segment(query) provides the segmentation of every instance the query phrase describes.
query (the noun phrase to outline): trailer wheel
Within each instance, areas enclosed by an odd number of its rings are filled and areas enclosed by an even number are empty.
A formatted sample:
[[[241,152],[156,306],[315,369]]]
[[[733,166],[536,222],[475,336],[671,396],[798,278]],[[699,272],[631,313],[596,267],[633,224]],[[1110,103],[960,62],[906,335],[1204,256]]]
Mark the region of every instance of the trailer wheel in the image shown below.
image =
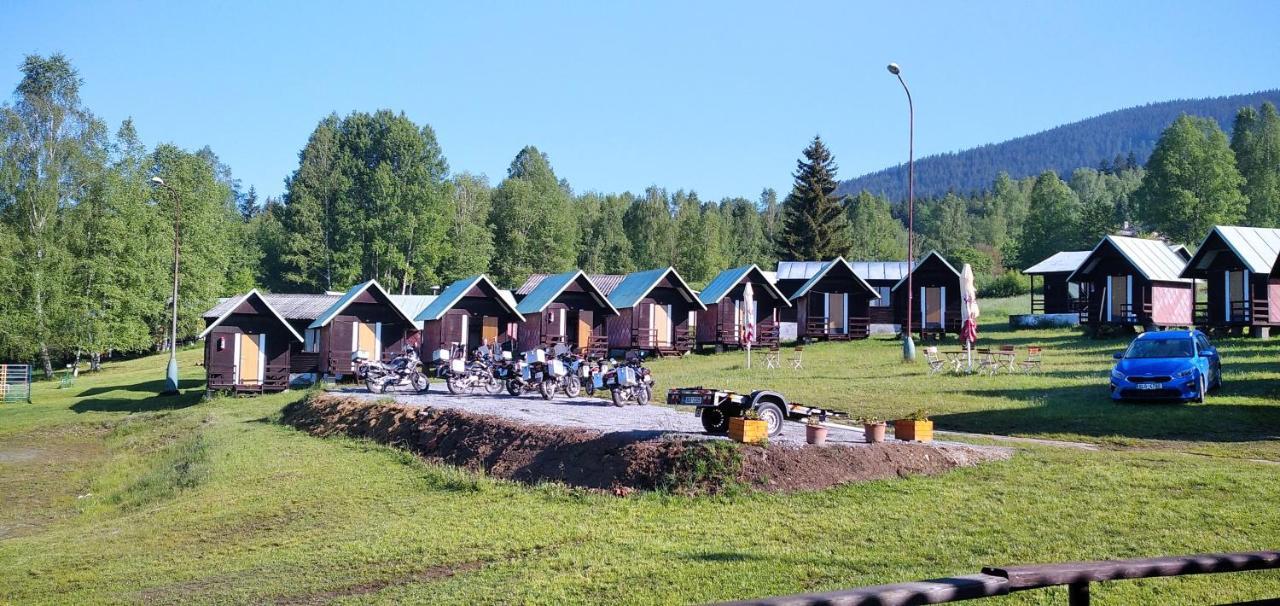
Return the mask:
[[[767,421],[768,433],[770,437],[778,435],[782,432],[783,421],[785,420],[785,416],[780,408],[775,404],[771,402],[761,402],[756,405],[755,409],[761,420]]]
[[[702,410],[700,418],[705,431],[710,434],[723,434],[728,432],[729,418],[730,416],[724,408],[717,407],[715,408],[707,408]]]

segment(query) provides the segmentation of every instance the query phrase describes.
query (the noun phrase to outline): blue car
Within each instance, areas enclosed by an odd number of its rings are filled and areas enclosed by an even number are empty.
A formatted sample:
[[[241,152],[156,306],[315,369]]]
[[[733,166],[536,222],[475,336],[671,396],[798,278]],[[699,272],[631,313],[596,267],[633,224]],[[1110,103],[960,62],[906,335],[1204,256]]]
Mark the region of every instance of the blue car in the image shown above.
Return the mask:
[[[1208,390],[1222,386],[1221,362],[1218,352],[1209,342],[1204,334],[1196,330],[1146,332],[1134,339],[1124,353],[1114,354],[1117,361],[1111,373],[1110,386],[1112,400],[1167,400],[1203,402]]]

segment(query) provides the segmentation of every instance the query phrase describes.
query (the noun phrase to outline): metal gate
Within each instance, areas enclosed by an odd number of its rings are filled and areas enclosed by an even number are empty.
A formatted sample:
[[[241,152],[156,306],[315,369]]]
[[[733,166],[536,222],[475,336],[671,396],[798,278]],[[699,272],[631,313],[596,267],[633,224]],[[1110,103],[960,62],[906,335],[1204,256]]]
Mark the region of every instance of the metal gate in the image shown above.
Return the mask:
[[[0,364],[0,402],[13,402],[24,401],[31,404],[31,390],[32,366],[23,364]]]

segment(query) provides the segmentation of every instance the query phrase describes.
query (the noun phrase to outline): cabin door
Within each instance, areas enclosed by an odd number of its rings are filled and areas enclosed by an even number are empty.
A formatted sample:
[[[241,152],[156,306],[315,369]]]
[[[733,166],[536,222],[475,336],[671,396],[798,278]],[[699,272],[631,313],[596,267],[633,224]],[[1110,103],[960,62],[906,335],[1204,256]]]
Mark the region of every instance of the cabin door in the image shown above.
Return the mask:
[[[352,346],[352,352],[363,352],[373,360],[381,360],[380,336],[381,323],[370,323],[353,321]]]
[[[1225,308],[1225,321],[1229,322],[1248,319],[1247,288],[1247,270],[1240,271],[1225,271],[1226,286],[1225,291],[1226,295]]]
[[[578,313],[576,345],[579,353],[585,353],[590,344],[591,334],[592,336],[593,312],[589,310],[580,310]]]
[[[566,309],[562,307],[549,309],[545,313],[545,323],[546,329],[544,335],[544,340],[547,344],[565,341],[566,317]]]
[[[847,334],[847,324],[848,320],[847,305],[847,301],[848,295],[844,293],[833,293],[826,295],[828,302],[828,326],[830,331],[837,334]]]
[[[237,362],[238,377],[236,383],[243,385],[260,385],[265,371],[265,334],[256,335],[241,333],[239,336]]]
[[[491,347],[496,345],[499,333],[499,319],[495,316],[482,316],[482,322],[481,339]]]
[[[670,314],[669,307],[664,305],[653,304],[650,306],[653,316],[653,327],[656,341],[655,345],[659,347],[670,345]]]
[[[927,287],[921,289],[922,315],[922,327],[942,326],[944,321],[945,288],[939,287]]]
[[[1110,319],[1122,319],[1126,317],[1126,307],[1130,302],[1129,280],[1128,276],[1110,276],[1108,285],[1109,301],[1108,315]]]

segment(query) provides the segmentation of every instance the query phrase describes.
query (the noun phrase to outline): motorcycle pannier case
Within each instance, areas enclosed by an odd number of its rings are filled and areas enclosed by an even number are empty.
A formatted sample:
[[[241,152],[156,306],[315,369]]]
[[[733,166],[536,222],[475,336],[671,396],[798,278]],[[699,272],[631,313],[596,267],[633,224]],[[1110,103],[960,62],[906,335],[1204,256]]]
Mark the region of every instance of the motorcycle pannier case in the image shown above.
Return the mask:
[[[546,355],[544,350],[540,349],[537,349],[526,352],[525,355],[526,362],[530,364],[537,363],[542,363],[546,362]]]
[[[445,349],[440,349],[433,351],[433,361],[442,361],[450,359],[450,354],[449,350]]]
[[[460,359],[455,359],[450,361],[450,368],[451,372],[456,373],[461,373],[465,372],[465,362]]]
[[[550,365],[552,374],[557,377],[562,377],[567,374],[567,370],[563,361],[556,359],[551,361]]]
[[[623,367],[617,369],[617,378],[619,386],[633,386],[637,384],[637,379],[635,370],[629,367]]]

